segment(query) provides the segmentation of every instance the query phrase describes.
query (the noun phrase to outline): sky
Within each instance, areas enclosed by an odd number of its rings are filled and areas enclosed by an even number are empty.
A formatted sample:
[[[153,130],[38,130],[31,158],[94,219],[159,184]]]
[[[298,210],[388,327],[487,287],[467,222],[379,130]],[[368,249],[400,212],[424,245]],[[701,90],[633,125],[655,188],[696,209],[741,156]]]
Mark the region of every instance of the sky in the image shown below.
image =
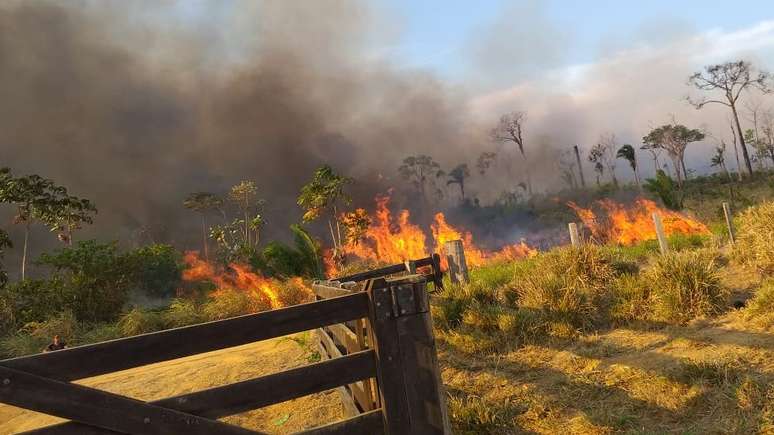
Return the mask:
[[[542,2],[522,1],[482,0],[474,2],[459,0],[442,1],[378,0],[381,7],[394,13],[401,23],[399,40],[397,44],[385,48],[385,53],[404,65],[429,68],[447,78],[463,80],[470,67],[469,60],[470,41],[505,15],[515,29],[524,25],[517,14],[511,13],[521,5],[532,4],[541,16],[565,37],[568,46],[560,62],[564,66],[593,62],[614,50],[635,46],[645,43],[656,43],[681,35],[714,31],[735,31],[750,27],[762,21],[774,19],[774,10],[766,0],[736,2],[730,8],[727,1],[665,0],[633,1],[548,1]]]

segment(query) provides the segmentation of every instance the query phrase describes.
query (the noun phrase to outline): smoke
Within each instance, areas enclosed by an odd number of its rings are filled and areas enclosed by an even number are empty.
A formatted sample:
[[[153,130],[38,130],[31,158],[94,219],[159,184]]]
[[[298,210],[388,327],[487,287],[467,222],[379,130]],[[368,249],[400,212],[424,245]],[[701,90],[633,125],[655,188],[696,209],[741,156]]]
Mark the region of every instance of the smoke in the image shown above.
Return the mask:
[[[268,237],[279,235],[302,214],[295,204],[297,193],[316,167],[325,162],[359,181],[354,191],[356,206],[369,206],[374,193],[404,184],[395,176],[397,167],[406,155],[430,154],[446,169],[467,161],[473,174],[466,188],[485,202],[493,200],[503,188],[514,189],[525,169],[514,147],[492,145],[486,133],[504,111],[527,110],[526,147],[537,190],[560,186],[555,156],[575,144],[587,149],[606,131],[635,146],[650,127],[669,121],[669,114],[693,128],[709,122],[716,133],[728,134],[720,107],[696,112],[684,103],[686,77],[706,63],[740,55],[754,57],[772,53],[774,25],[767,21],[750,31],[689,36],[676,31],[668,40],[648,41],[633,48],[605,48],[606,58],[594,64],[559,67],[572,48],[572,34],[553,24],[537,1],[509,9],[469,43],[471,62],[480,82],[462,88],[438,79],[430,72],[403,69],[373,55],[396,34],[389,13],[353,0],[303,2],[234,0],[218,2],[91,0],[5,1],[0,7],[0,166],[10,166],[16,174],[36,173],[55,180],[75,194],[94,200],[100,211],[96,223],[77,236],[165,242],[192,248],[197,246],[196,218],[181,206],[184,197],[195,190],[222,193],[242,179],[255,180],[267,204]],[[501,151],[497,171],[479,177],[474,162],[480,151]],[[36,231],[32,249],[52,239],[45,231]],[[689,162],[701,150],[704,160],[710,143],[689,150]],[[619,164],[619,178],[626,178],[627,165]],[[473,89],[491,89],[482,95],[472,95]],[[0,218],[7,229],[7,209]],[[407,205],[396,197],[396,206]]]
[[[99,235],[123,239],[138,238],[196,246],[195,218],[181,206],[186,193],[203,190],[221,193],[242,179],[254,179],[267,203],[268,234],[281,232],[301,215],[294,199],[317,165],[328,163],[359,181],[356,192],[362,206],[377,192],[393,185],[395,169],[406,155],[444,150],[443,165],[455,164],[475,133],[465,109],[465,98],[424,72],[399,72],[387,63],[367,60],[371,43],[365,37],[382,24],[358,1],[291,2],[213,2],[187,19],[178,17],[181,8],[194,7],[188,2],[137,2],[41,1],[10,3],[0,6],[0,166],[10,166],[17,174],[38,173],[68,187],[75,194],[94,200],[100,210],[96,224],[79,237]]]

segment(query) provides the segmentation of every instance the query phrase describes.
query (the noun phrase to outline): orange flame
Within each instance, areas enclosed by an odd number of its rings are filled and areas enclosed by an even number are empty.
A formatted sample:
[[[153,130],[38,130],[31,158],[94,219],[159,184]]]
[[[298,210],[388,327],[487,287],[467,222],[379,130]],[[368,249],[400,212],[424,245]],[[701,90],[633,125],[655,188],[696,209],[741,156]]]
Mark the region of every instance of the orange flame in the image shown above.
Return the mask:
[[[468,265],[477,266],[491,260],[513,260],[533,255],[537,252],[523,242],[507,246],[496,252],[487,252],[476,246],[471,232],[459,230],[447,223],[445,215],[439,212],[431,225],[432,247],[426,243],[427,235],[420,227],[410,222],[410,211],[403,209],[398,215],[396,220],[389,209],[390,195],[376,196],[375,219],[360,241],[346,244],[343,248],[343,253],[349,256],[389,263],[399,263],[409,259],[416,259],[426,257],[432,252],[440,253],[444,268],[446,263],[444,248],[445,243],[452,240],[462,240]],[[327,250],[324,256],[326,272],[329,277],[335,277],[339,272],[332,250]]]
[[[585,226],[591,231],[593,237],[601,241],[610,241],[624,245],[632,245],[642,241],[656,239],[655,225],[652,217],[653,213],[658,213],[661,217],[665,232],[667,236],[674,234],[709,234],[709,229],[702,223],[680,213],[659,207],[655,202],[640,197],[632,206],[628,207],[608,199],[597,201],[597,205],[604,211],[605,216],[600,219],[590,208],[585,209],[572,202],[567,203],[576,213]]]
[[[183,281],[192,282],[207,280],[216,285],[217,290],[212,294],[217,297],[218,292],[227,289],[243,291],[256,300],[268,301],[272,309],[284,306],[278,296],[279,282],[249,271],[249,266],[233,263],[229,264],[229,271],[217,271],[213,265],[201,259],[196,251],[189,251],[184,254],[184,262],[189,267],[182,272]]]

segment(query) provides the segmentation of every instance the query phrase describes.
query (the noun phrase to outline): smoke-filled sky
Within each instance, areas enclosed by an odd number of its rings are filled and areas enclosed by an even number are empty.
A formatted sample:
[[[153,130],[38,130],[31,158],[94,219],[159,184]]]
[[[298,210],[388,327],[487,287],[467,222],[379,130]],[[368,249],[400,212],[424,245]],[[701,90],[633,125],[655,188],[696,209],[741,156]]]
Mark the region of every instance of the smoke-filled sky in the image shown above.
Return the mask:
[[[604,132],[614,132],[621,142],[637,143],[650,127],[675,119],[692,127],[705,126],[717,135],[728,134],[725,113],[718,107],[696,112],[681,99],[691,91],[685,84],[690,73],[709,63],[745,57],[762,67],[774,67],[774,14],[766,2],[595,2],[474,2],[230,0],[7,0],[0,2],[0,166],[10,166],[16,174],[39,173],[69,187],[72,193],[95,200],[100,212],[91,233],[127,239],[143,227],[154,240],[194,245],[196,219],[180,205],[186,193],[200,190],[222,192],[241,179],[254,179],[268,202],[266,213],[272,231],[279,231],[301,216],[294,198],[314,168],[324,162],[359,180],[355,193],[360,206],[377,191],[403,184],[394,174],[403,157],[419,153],[432,154],[446,169],[465,161],[473,168],[478,153],[499,149],[486,135],[503,111],[527,110],[526,146],[534,167],[546,169],[536,181],[544,188],[556,186],[555,152],[576,143],[587,149]],[[485,200],[513,185],[512,180],[476,178],[475,170],[469,190]],[[706,172],[712,141],[689,149],[689,166]],[[629,175],[624,164],[618,164],[621,179]],[[772,96],[758,99],[771,107]],[[7,210],[0,225],[8,229]]]

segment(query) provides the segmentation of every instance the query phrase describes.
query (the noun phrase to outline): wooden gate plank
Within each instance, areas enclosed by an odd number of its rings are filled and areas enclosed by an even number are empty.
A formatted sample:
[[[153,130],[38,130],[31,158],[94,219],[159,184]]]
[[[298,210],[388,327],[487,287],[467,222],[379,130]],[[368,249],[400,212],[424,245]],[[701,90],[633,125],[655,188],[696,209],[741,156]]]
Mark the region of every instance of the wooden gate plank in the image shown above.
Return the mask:
[[[147,334],[52,352],[0,361],[0,366],[35,374],[46,378],[69,381],[127,369],[139,366],[240,345],[361,318],[367,315],[368,298],[365,293],[357,292],[350,295],[218,321]]]
[[[383,426],[381,409],[366,412],[357,416],[327,425],[296,433],[296,435],[380,435],[384,434],[384,426]]]
[[[327,390],[357,381],[375,376],[375,364],[374,351],[369,350],[309,365],[254,379],[155,401],[148,403],[162,407],[172,409],[207,418],[220,418]],[[67,433],[78,433],[69,430],[84,426],[77,423],[69,422],[50,426],[26,432],[29,435],[55,435]],[[92,431],[91,433],[106,433],[103,431]]]
[[[153,405],[137,400],[75,384],[48,379],[20,371],[0,366],[0,401],[16,406],[83,423],[123,433],[156,435],[173,434],[202,435],[217,433],[239,435],[255,434],[256,432],[224,423]]]

